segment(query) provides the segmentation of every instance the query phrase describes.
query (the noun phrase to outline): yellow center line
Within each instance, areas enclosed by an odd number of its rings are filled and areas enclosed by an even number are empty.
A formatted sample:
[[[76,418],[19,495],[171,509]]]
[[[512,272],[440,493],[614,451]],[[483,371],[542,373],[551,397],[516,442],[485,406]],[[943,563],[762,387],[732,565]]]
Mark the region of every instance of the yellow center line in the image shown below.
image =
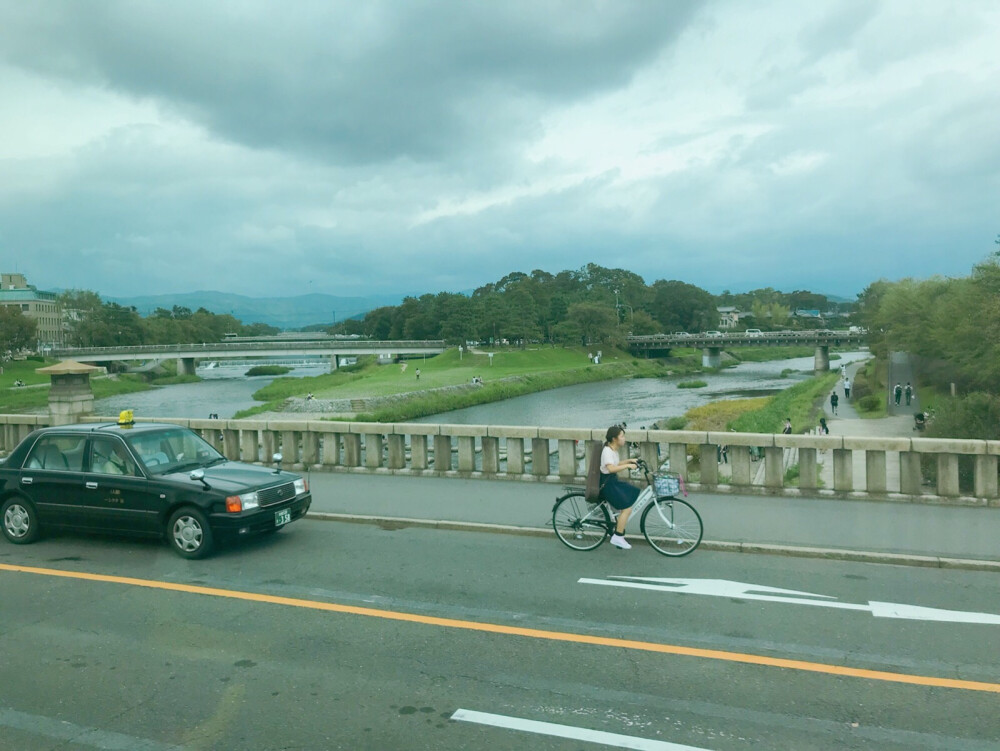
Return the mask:
[[[0,571],[23,573],[117,584],[316,610],[356,615],[442,627],[563,642],[601,646],[781,668],[809,672],[923,686],[1000,693],[1000,684],[847,667],[837,665],[659,643],[519,627],[492,623],[462,620],[295,598],[153,580],[5,564],[0,564]]]

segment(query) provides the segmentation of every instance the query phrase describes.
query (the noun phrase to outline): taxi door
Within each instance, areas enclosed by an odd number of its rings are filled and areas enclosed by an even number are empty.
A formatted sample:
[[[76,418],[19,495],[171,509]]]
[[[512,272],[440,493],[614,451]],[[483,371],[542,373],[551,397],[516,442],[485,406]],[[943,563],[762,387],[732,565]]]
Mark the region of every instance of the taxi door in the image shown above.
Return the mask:
[[[87,519],[87,526],[110,531],[149,533],[160,533],[158,511],[162,503],[159,492],[153,489],[126,445],[119,437],[112,435],[92,437],[89,444],[88,460],[83,485],[83,500],[82,510]]]
[[[79,527],[83,522],[79,503],[84,483],[82,468],[85,437],[80,435],[50,433],[40,437],[31,450],[22,468],[20,480],[20,490],[33,502],[39,517],[39,524],[44,527]]]

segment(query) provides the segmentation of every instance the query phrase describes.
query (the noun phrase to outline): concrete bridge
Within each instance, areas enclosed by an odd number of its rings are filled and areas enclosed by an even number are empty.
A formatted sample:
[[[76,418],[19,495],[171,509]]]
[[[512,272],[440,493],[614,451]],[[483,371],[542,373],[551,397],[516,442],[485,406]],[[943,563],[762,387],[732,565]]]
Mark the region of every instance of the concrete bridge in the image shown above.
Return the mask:
[[[863,345],[867,343],[867,335],[859,331],[839,330],[805,330],[765,332],[749,334],[744,332],[722,332],[711,334],[662,334],[627,337],[628,347],[635,354],[643,354],[647,357],[667,357],[672,349],[678,347],[701,348],[703,352],[702,363],[704,367],[717,368],[721,366],[721,353],[723,349],[742,347],[779,346],[815,346],[814,371],[821,372],[829,370],[829,350],[831,346]]]
[[[196,361],[206,359],[215,360],[276,357],[295,355],[326,356],[330,358],[331,369],[337,369],[337,356],[378,355],[388,357],[403,355],[435,355],[444,352],[447,347],[444,340],[393,340],[389,341],[322,339],[307,339],[289,340],[271,339],[263,341],[230,341],[206,343],[83,348],[64,348],[51,351],[50,356],[85,363],[105,363],[119,361],[178,360],[178,374],[194,374]]]

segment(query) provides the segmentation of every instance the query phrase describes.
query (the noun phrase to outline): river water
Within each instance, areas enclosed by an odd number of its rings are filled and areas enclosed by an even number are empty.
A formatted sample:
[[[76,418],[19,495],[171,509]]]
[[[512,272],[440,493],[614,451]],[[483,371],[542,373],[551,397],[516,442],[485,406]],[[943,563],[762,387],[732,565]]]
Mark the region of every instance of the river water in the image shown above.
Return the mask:
[[[745,364],[716,373],[656,379],[646,378],[580,384],[424,417],[416,421],[436,423],[511,425],[539,425],[557,427],[584,427],[603,426],[624,421],[631,427],[647,426],[658,420],[681,415],[690,408],[716,400],[770,395],[812,375],[813,361],[811,357]],[[252,399],[252,394],[272,380],[269,376],[245,377],[248,366],[221,364],[215,368],[199,367],[197,373],[203,380],[197,383],[171,385],[151,390],[99,400],[94,405],[98,415],[117,415],[122,409],[132,409],[142,417],[181,417],[204,418],[213,413],[227,419],[239,411],[260,404]],[[289,376],[313,376],[328,372],[328,364],[316,363],[296,366]],[[869,358],[868,351],[840,353],[840,359],[830,363],[832,367]],[[695,379],[707,382],[706,388],[678,389],[677,383]],[[786,368],[796,371],[787,377],[780,376]],[[490,378],[486,369],[484,379]]]

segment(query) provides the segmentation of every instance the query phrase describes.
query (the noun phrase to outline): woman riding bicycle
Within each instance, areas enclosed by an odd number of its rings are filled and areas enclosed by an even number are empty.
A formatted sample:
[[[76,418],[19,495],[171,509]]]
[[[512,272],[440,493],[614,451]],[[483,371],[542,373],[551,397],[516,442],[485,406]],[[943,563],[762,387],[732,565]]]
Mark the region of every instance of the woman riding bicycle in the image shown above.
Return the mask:
[[[615,532],[610,539],[610,543],[624,550],[632,548],[623,535],[631,510],[640,492],[638,488],[618,478],[617,473],[625,469],[635,469],[638,463],[633,459],[621,460],[619,452],[626,443],[624,427],[615,424],[607,430],[605,443],[602,450],[600,464],[600,496],[618,511]]]

